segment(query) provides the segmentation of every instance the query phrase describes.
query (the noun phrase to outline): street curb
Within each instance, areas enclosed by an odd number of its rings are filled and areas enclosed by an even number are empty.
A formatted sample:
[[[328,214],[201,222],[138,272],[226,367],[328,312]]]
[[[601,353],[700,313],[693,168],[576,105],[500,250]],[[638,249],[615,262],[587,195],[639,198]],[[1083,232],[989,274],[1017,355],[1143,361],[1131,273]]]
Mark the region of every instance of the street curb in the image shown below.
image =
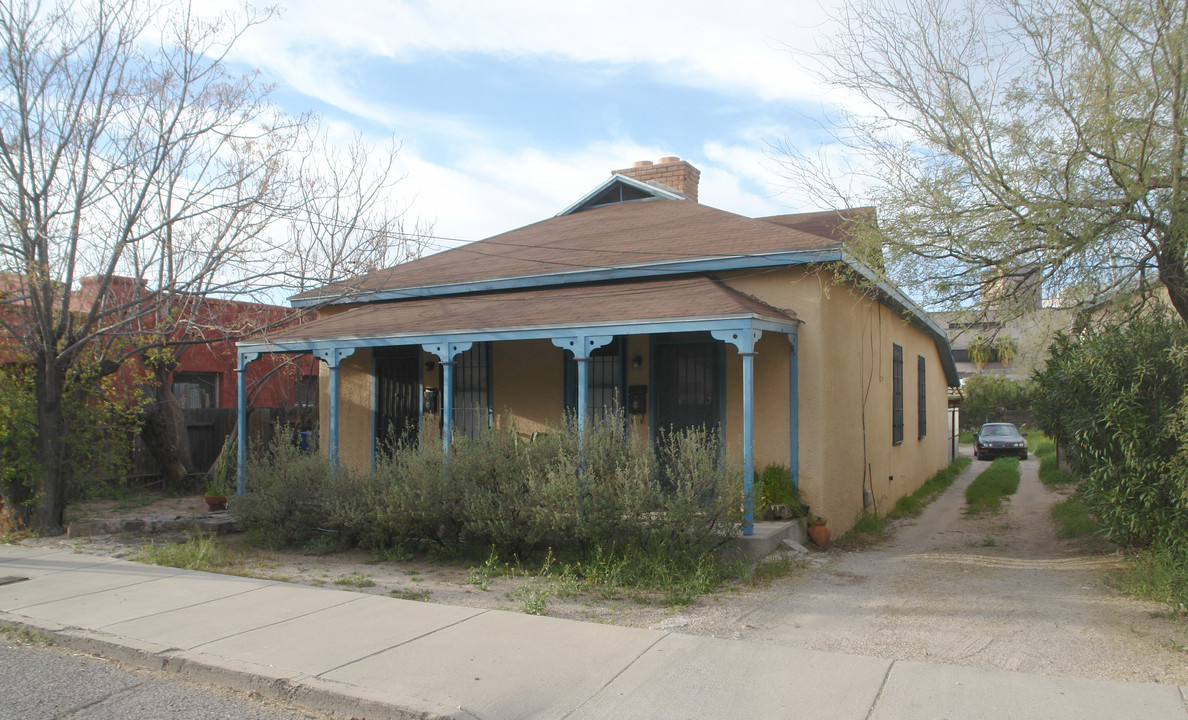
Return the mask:
[[[0,625],[35,632],[50,638],[56,646],[155,671],[163,671],[194,682],[218,685],[242,692],[291,703],[352,718],[383,720],[450,720],[471,715],[417,710],[397,706],[387,702],[336,691],[347,686],[307,675],[287,675],[267,667],[245,664],[238,668],[226,667],[210,660],[200,653],[190,654],[180,650],[126,638],[117,639],[109,634],[40,621],[34,622],[26,617],[0,611]],[[354,693],[361,689],[350,687]]]

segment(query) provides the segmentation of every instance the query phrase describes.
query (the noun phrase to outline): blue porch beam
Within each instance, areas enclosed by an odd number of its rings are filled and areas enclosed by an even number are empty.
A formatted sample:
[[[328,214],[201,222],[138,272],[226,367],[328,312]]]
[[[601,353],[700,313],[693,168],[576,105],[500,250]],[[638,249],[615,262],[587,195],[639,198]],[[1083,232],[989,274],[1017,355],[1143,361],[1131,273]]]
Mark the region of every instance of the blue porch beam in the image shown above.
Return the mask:
[[[742,359],[743,371],[743,436],[742,440],[743,452],[743,489],[744,503],[743,534],[747,536],[753,535],[754,507],[753,479],[754,475],[754,367],[755,347],[763,331],[747,328],[742,328],[734,331],[715,331],[711,333],[715,339],[735,345]]]
[[[237,471],[236,494],[241,496],[245,493],[246,481],[246,451],[248,439],[247,420],[247,398],[246,369],[248,364],[258,358],[259,352],[237,352],[236,374],[237,388],[237,447],[236,451]]]
[[[296,339],[277,342],[267,341],[242,341],[237,345],[241,350],[264,353],[316,351],[348,346],[354,348],[414,345],[443,346],[448,343],[501,342],[499,341],[628,335],[651,335],[705,331],[737,331],[741,326],[757,330],[786,333],[795,329],[795,322],[771,320],[747,314],[740,315],[658,321],[622,322],[595,324],[552,325],[486,330],[465,330],[429,333],[381,334],[366,336],[345,336],[321,339]]]
[[[338,347],[333,348],[314,350],[314,355],[327,363],[330,377],[329,400],[328,457],[332,467],[337,467],[339,462],[340,386],[339,368],[342,360],[352,355],[355,351],[355,347]]]
[[[590,354],[595,350],[608,344],[613,341],[613,335],[594,336],[579,335],[555,337],[551,339],[555,346],[573,353],[577,366],[577,418],[579,439],[583,438],[588,414],[588,362]]]
[[[441,342],[425,344],[421,348],[426,352],[436,355],[443,369],[442,408],[443,422],[442,429],[444,453],[449,454],[452,440],[453,406],[453,372],[455,364],[454,358],[459,354],[468,350],[473,346],[473,342]]]

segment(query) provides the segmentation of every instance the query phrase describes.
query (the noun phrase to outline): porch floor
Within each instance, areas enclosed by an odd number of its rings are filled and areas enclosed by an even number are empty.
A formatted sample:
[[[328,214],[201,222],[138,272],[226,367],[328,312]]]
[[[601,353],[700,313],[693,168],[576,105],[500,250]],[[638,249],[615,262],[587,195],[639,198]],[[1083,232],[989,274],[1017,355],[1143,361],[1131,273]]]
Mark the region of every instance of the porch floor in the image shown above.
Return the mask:
[[[753,534],[749,536],[740,535],[730,539],[726,547],[728,553],[752,561],[757,561],[779,549],[781,540],[788,539],[804,545],[807,541],[807,534],[803,518],[779,521],[756,521],[753,525]]]

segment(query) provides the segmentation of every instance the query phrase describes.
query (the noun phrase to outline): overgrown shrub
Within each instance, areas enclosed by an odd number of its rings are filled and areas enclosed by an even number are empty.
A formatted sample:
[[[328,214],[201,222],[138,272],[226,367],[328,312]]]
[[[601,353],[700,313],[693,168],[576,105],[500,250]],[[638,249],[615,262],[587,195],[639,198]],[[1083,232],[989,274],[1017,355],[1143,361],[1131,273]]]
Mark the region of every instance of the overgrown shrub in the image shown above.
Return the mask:
[[[249,456],[245,471],[247,490],[246,495],[230,498],[230,509],[249,529],[257,542],[267,547],[276,548],[300,545],[315,537],[320,529],[327,530],[332,514],[329,499],[335,497],[338,485],[351,486],[353,479],[346,468],[332,468],[327,458],[319,454],[304,452],[296,448],[278,433],[273,444],[266,449],[257,448]]]
[[[464,545],[522,557],[546,546],[579,550],[619,547],[669,555],[675,563],[694,560],[738,531],[741,501],[740,473],[722,460],[716,435],[700,429],[663,434],[656,447],[633,437],[624,438],[624,415],[611,413],[586,425],[583,444],[573,422],[526,439],[512,430],[490,430],[473,439],[458,438],[447,457],[435,441],[401,444],[378,458],[373,471],[356,475],[344,468],[332,469],[324,457],[301,452],[282,440],[249,462],[247,496],[236,500],[233,509],[264,545],[298,545],[326,535],[343,544],[372,548],[393,547],[428,541],[441,545]]]
[[[1103,523],[1111,540],[1126,545],[1188,547],[1188,448],[1185,444],[1188,419],[1184,390],[1188,377],[1188,329],[1180,320],[1157,314],[1073,337],[1058,335],[1045,369],[1036,374],[1033,408],[1036,423],[1060,443],[1074,472],[1081,478],[1083,496],[1093,515]]]
[[[778,464],[770,464],[757,474],[755,485],[755,491],[757,495],[755,506],[757,511],[761,508],[768,506],[782,504],[787,505],[791,508],[794,518],[802,515],[802,501],[797,487],[793,484],[790,469],[786,466]]]

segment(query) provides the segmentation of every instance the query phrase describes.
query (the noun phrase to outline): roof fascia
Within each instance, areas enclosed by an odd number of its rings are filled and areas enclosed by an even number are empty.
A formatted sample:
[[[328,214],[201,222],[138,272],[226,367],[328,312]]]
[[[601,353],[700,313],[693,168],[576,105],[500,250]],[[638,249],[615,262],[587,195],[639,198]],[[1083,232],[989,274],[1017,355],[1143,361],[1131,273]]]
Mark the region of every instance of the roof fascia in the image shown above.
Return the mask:
[[[655,320],[643,319],[624,322],[578,323],[492,329],[464,329],[446,332],[424,333],[398,333],[369,336],[344,336],[331,339],[307,340],[298,339],[273,342],[265,340],[248,340],[237,342],[239,353],[294,352],[364,347],[375,347],[469,341],[476,342],[545,339],[576,333],[592,333],[618,335],[632,335],[723,330],[753,330],[789,334],[796,334],[800,320],[785,321],[752,314],[735,315],[697,317],[672,320]]]
[[[626,184],[649,194],[658,199],[689,200],[683,195],[654,186],[618,173],[613,173],[610,178],[593,190],[555,215],[556,218],[576,212],[598,195],[616,183]]]
[[[949,387],[956,387],[960,386],[960,379],[952,353],[951,346],[946,332],[917,304],[895,287],[877,277],[874,271],[848,253],[843,251],[842,261],[877,288],[884,301],[906,314],[909,322],[933,338]]]
[[[590,269],[572,270],[534,275],[521,276],[357,293],[337,298],[325,304],[340,304],[410,299],[562,285],[655,277],[659,275],[701,273],[750,268],[783,266],[838,261],[843,259],[840,248],[817,249],[664,261]],[[309,307],[324,304],[315,297],[290,301],[294,307]]]

